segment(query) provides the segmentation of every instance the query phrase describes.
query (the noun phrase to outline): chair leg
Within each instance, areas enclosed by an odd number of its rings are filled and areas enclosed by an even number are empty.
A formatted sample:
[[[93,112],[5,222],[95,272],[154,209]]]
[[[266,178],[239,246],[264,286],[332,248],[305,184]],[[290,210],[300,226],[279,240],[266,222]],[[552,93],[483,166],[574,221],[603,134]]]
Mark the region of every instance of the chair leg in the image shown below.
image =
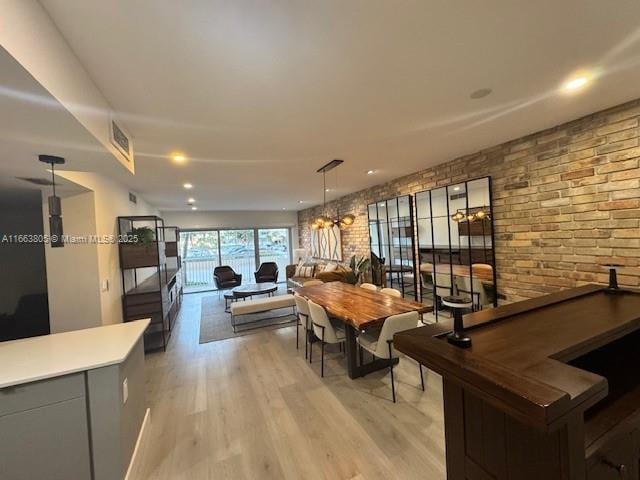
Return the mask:
[[[309,341],[309,363],[312,364],[312,354],[313,342]]]
[[[308,354],[309,334],[309,321],[308,316],[305,316],[305,333],[304,331],[305,337],[305,359],[308,358]]]
[[[343,357],[347,358],[346,357],[346,342],[342,342],[342,345]]]
[[[300,322],[299,317],[296,323],[296,348],[298,351],[299,347],[299,330]]]
[[[423,373],[422,366],[420,363],[418,364],[419,368],[421,383],[422,391],[425,391],[425,387]]]
[[[390,362],[391,385],[392,391],[392,395],[393,403],[396,403],[396,397],[395,390],[394,377],[393,364],[394,363]],[[391,342],[388,342],[389,360],[393,359],[392,358],[392,349]]]
[[[324,377],[324,345],[325,347],[324,338],[325,338],[324,334],[325,330],[323,326],[322,330],[321,349],[321,377]]]

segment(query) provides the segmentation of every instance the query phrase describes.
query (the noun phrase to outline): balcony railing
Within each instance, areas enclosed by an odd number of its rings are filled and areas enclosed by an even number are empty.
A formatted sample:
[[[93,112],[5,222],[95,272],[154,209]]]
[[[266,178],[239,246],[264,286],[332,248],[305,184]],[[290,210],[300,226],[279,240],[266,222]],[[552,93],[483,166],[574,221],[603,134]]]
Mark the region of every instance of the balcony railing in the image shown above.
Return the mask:
[[[203,258],[187,258],[183,259],[182,265],[185,282],[185,291],[190,292],[210,290],[216,289],[213,277],[214,268],[219,265],[217,257],[205,257]],[[222,265],[229,265],[237,273],[242,274],[243,278],[243,284],[254,283],[254,273],[257,269],[254,255],[239,256],[229,255],[221,255]],[[260,262],[276,262],[279,269],[279,282],[285,281],[285,268],[290,262],[288,255],[276,254],[271,255],[267,254],[262,254],[260,258]]]

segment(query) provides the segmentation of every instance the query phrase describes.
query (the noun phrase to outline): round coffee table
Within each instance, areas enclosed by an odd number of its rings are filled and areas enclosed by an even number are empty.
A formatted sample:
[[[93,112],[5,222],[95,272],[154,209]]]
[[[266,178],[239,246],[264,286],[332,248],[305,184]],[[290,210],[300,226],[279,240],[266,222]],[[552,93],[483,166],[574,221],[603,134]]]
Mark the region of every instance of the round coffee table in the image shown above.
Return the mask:
[[[243,299],[257,295],[265,294],[269,296],[276,292],[278,287],[276,283],[270,282],[260,282],[262,283],[246,284],[233,288],[230,292],[224,293],[225,305],[225,311],[229,313],[229,302],[233,302],[239,299]]]
[[[272,282],[263,282],[259,283],[249,284],[238,286],[231,290],[235,299],[242,298],[250,297],[254,295],[259,295],[266,294],[270,296],[273,292],[277,291],[277,284]]]

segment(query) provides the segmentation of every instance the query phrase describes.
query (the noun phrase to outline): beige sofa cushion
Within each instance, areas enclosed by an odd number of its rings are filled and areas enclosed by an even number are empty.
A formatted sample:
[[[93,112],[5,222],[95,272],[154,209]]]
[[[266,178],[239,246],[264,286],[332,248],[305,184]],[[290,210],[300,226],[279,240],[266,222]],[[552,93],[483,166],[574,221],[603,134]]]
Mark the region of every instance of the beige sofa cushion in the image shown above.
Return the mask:
[[[232,315],[239,315],[262,312],[287,307],[293,307],[295,304],[294,296],[290,293],[285,295],[279,295],[271,297],[261,298],[239,302],[235,302],[231,304],[230,311]]]

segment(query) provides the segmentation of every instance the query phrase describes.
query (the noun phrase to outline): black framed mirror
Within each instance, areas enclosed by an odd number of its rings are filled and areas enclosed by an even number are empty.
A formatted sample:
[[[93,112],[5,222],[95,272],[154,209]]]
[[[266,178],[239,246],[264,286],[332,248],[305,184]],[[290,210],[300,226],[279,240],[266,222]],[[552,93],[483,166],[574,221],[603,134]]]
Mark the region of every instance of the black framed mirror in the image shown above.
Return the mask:
[[[385,200],[381,200],[368,205],[369,230],[370,246],[373,270],[372,278],[378,286],[394,288],[400,291],[403,297],[418,298],[418,291],[416,283],[416,271],[414,249],[414,237],[413,204],[411,195],[405,195]]]
[[[492,203],[491,198],[491,177],[480,178],[420,192],[415,194],[418,245],[419,271],[422,302],[433,302],[436,319],[443,309],[441,298],[451,295],[459,294],[472,298],[474,311],[497,306],[497,291]]]

